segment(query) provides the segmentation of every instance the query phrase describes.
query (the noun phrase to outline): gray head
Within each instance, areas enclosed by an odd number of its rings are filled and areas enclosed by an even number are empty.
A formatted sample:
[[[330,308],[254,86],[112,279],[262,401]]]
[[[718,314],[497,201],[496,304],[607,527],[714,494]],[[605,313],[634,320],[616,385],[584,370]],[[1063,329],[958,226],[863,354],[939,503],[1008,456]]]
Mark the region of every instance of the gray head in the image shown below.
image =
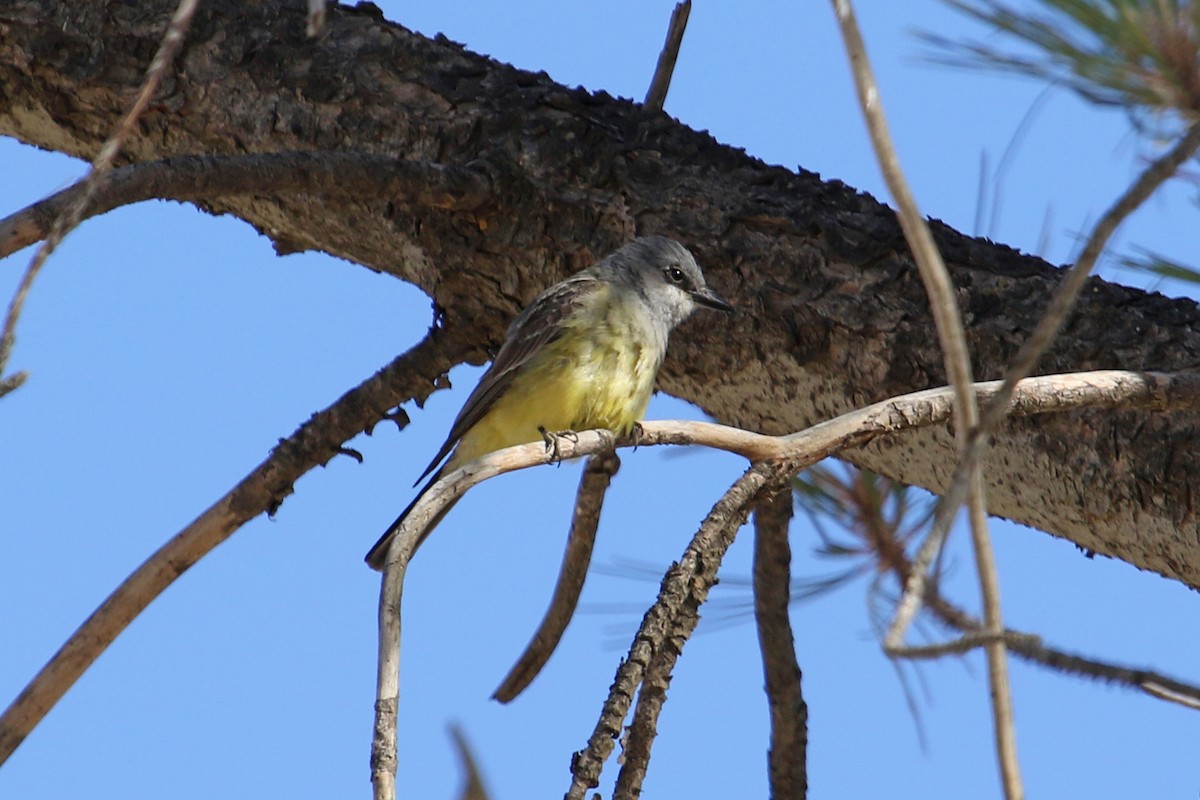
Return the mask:
[[[732,313],[734,308],[707,286],[705,279],[693,256],[682,244],[662,236],[654,235],[635,239],[610,255],[593,268],[628,286],[642,297],[652,314],[670,329],[685,320],[699,305]]]

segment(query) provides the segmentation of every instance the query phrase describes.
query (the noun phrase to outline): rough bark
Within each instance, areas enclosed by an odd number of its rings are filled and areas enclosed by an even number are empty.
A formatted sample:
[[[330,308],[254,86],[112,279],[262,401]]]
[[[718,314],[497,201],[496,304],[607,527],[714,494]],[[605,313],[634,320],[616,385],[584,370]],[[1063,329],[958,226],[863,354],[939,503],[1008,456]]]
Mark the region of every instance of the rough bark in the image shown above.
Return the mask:
[[[271,238],[280,252],[315,248],[414,283],[430,293],[449,325],[470,324],[477,332],[476,361],[501,340],[506,321],[539,290],[637,233],[666,232],[691,245],[716,288],[743,310],[733,319],[691,324],[675,336],[660,388],[697,404],[720,421],[772,433],[792,430],[890,395],[945,383],[926,300],[891,210],[844,184],[772,167],[628,101],[571,89],[476,55],[445,39],[428,40],[385,20],[373,6],[331,7],[324,36],[305,40],[302,3],[208,0],[202,7],[183,53],[126,152],[131,161],[188,153],[257,153],[290,150],[353,150],[476,168],[492,182],[492,201],[467,213],[428,209],[409,197],[238,197],[205,202],[207,211],[237,215]],[[1200,588],[1200,527],[1193,512],[1193,495],[1200,486],[1200,433],[1195,415],[1094,412],[1015,422],[1004,430],[986,464],[992,512],[1067,538],[1085,547]],[[8,0],[0,10],[0,132],[42,147],[90,158],[134,90],[174,5],[174,0]],[[1195,304],[1094,280],[1041,372],[1110,368],[1174,371],[1200,362],[1200,312]],[[1036,258],[938,226],[937,234],[964,306],[978,379],[995,378],[1033,324],[1060,273]],[[855,451],[850,459],[891,477],[938,491],[952,470],[953,437],[946,431],[922,431]]]

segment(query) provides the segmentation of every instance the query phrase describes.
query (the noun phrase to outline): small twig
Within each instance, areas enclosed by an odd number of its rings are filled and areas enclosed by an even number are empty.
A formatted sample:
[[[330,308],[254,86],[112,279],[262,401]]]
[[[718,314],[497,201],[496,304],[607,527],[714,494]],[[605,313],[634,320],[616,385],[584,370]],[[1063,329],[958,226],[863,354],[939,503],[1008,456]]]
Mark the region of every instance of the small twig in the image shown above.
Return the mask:
[[[376,699],[370,765],[374,800],[394,800],[398,755],[396,741],[398,721],[402,615],[401,608],[403,584],[410,561],[420,543],[424,530],[436,516],[426,513],[418,519],[414,508],[413,521],[406,519],[392,539],[387,551],[385,568],[382,575],[378,611],[378,647]]]
[[[202,514],[146,560],[78,628],[16,698],[0,718],[0,764],[4,763],[31,731],[104,650],[171,583],[247,521],[265,512],[274,512],[292,490],[292,484],[307,471],[334,458],[340,445],[374,423],[373,409],[385,409],[410,398],[424,399],[433,389],[423,376],[443,373],[453,365],[448,337],[432,335],[302,425],[295,433],[280,442],[268,458]]]
[[[602,453],[590,456],[585,464],[578,489],[572,524],[552,599],[540,625],[524,651],[494,693],[493,698],[503,703],[512,702],[540,672],[556,648],[575,611],[587,575],[605,493],[621,462],[615,452]]]
[[[965,333],[950,277],[909,188],[890,137],[877,84],[874,79],[850,0],[831,0],[850,60],[860,103],[884,177],[897,204],[901,226],[915,258],[928,295],[950,383],[956,392],[955,416],[957,440],[962,451],[979,419]],[[986,647],[998,762],[1006,797],[1013,799],[1023,797],[1012,712],[1012,693],[1008,678],[1004,642],[997,636]],[[978,465],[966,474],[970,527],[987,631],[998,634],[1003,626],[998,574],[988,528],[984,482]],[[904,592],[919,603],[922,593],[917,587],[905,586]]]
[[[295,151],[246,155],[174,156],[113,169],[102,184],[91,189],[92,195],[80,218],[90,218],[121,206],[152,199],[164,199],[185,202],[240,195],[295,194],[392,198],[396,202],[414,207],[442,210],[473,210],[491,198],[491,183],[483,172],[474,168],[372,154],[329,151]],[[84,180],[0,220],[0,258],[49,236],[55,222],[89,190]]]
[[[666,700],[673,670],[684,645],[699,619],[698,613],[676,609],[671,621],[671,629],[654,642],[654,650],[641,678],[633,713],[622,744],[621,766],[613,789],[612,800],[637,800],[641,795],[650,760],[652,748],[657,736],[657,724]]]
[[[1142,684],[1142,687],[1147,693],[1165,700],[1176,703],[1195,710],[1200,710],[1200,697],[1197,697],[1194,693],[1185,695],[1168,688],[1154,681],[1148,681]]]
[[[754,512],[755,542],[753,577],[755,617],[762,659],[771,726],[770,745],[768,753],[770,797],[779,800],[803,800],[807,791],[807,708],[802,691],[802,676],[796,655],[794,637],[789,615],[791,550],[788,539],[788,528],[793,512],[793,497],[790,489],[761,498]]]
[[[18,388],[25,382],[28,377],[28,371],[22,370],[4,377],[0,381],[0,397],[2,397]]]
[[[1002,633],[1011,652],[1024,660],[1064,673],[1106,681],[1139,690],[1151,696],[1191,708],[1200,710],[1200,686],[1186,683],[1150,670],[1130,667],[1094,658],[1076,655],[1046,645],[1039,636],[1007,629]],[[983,627],[980,621],[945,598],[931,585],[927,585],[924,606],[941,624],[969,636],[947,647],[947,651],[958,652],[978,646]],[[894,537],[891,530],[879,530],[883,540],[878,541],[877,551],[883,566],[891,571],[902,585],[917,565],[907,557],[902,543]],[[920,648],[902,648],[898,651],[891,651],[885,645],[885,652],[900,657],[923,657]]]
[[[455,724],[449,728],[465,778],[464,786],[459,795],[460,800],[489,800],[490,796],[482,780],[481,774],[463,730],[459,725]]]
[[[159,87],[166,70],[179,51],[200,0],[180,0],[157,51],[148,68],[140,90],[133,104],[101,147],[84,182],[82,191],[73,203],[58,216],[42,246],[36,252],[26,270],[10,303],[0,335],[0,376],[5,371],[15,341],[15,329],[30,289],[46,260],[66,235],[78,224],[97,189]],[[14,387],[9,379],[9,391]]]
[[[974,649],[985,648],[998,639],[1003,640],[1010,647],[1019,639],[1023,640],[1027,637],[1031,639],[1037,639],[1027,634],[1018,634],[1008,631],[994,633],[979,631],[965,633],[957,639],[942,643],[920,646],[904,646],[893,649],[885,648],[885,652],[890,656],[915,660],[937,659],[946,655],[961,655]]]
[[[676,5],[672,13],[664,46],[660,54],[650,86],[644,102],[645,107],[654,111],[661,111],[665,102],[691,9],[691,0],[684,0]]]

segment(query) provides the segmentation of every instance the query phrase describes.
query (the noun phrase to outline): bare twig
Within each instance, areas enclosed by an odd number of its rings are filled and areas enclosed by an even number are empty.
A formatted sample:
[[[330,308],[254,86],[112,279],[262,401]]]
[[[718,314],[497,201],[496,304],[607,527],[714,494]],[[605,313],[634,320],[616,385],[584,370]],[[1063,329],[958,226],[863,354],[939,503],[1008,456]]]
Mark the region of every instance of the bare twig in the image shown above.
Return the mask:
[[[526,648],[493,695],[494,699],[506,704],[516,698],[540,672],[556,648],[575,611],[587,575],[605,493],[621,462],[615,452],[603,453],[590,456],[585,464],[578,489],[572,524],[554,592],[544,618]]]
[[[1147,669],[1130,667],[1090,657],[1079,656],[1046,645],[1039,636],[1009,629],[1002,632],[1009,649],[1015,656],[1060,672],[1101,680],[1139,690],[1151,696],[1194,709],[1200,709],[1200,686],[1183,682]],[[967,635],[961,639],[944,646],[941,652],[964,652],[980,645],[983,627],[980,621],[941,595],[933,585],[926,585],[924,606],[942,625]],[[881,565],[892,572],[902,586],[917,565],[907,557],[903,541],[897,536],[894,528],[880,525],[871,541]],[[937,656],[938,652],[929,648],[903,648],[892,655],[917,658]]]
[[[480,207],[491,195],[490,182],[482,171],[471,168],[371,154],[330,151],[299,151],[245,155],[174,156],[113,169],[102,184],[92,189],[92,197],[80,213],[83,220],[121,206],[152,199],[165,199],[183,202],[246,194],[320,194],[337,196],[386,197],[404,205],[441,210],[469,210]],[[56,221],[88,191],[87,182],[79,182],[0,220],[0,258],[47,237]]]
[[[409,398],[425,399],[433,388],[424,376],[443,373],[453,365],[452,346],[446,336],[432,335],[325,409],[319,412],[275,448],[269,457],[195,520],[153,554],[126,579],[69,638],[0,717],[0,765],[4,762],[70,687],[141,611],[178,577],[247,521],[264,512],[273,513],[292,490],[292,485],[302,474],[334,457],[342,443],[371,426],[380,415],[373,409],[387,409]]]
[[[456,749],[465,779],[463,788],[459,796],[460,800],[489,800],[489,794],[486,789],[477,763],[473,755],[463,730],[459,725],[451,725],[449,729]]]
[[[792,491],[788,490],[761,498],[754,512],[755,542],[753,578],[755,616],[762,659],[771,725],[770,746],[768,754],[770,797],[779,800],[803,800],[807,791],[807,708],[802,691],[802,677],[795,651],[794,638],[789,616],[791,551],[788,539],[788,527],[793,511]]]
[[[151,62],[135,101],[102,146],[84,182],[84,188],[74,203],[58,216],[42,246],[35,253],[20,282],[8,309],[0,336],[0,376],[5,371],[15,341],[15,329],[32,284],[46,260],[62,240],[79,222],[92,197],[159,87],[167,68],[179,52],[200,0],[180,0],[157,51]],[[4,385],[14,387],[12,379],[7,379]]]
[[[644,617],[627,657],[620,665],[596,726],[585,749],[574,754],[571,765],[572,783],[566,795],[567,800],[583,800],[588,789],[597,786],[603,764],[611,754],[634,695],[654,660],[662,654],[664,660],[654,666],[658,687],[662,686],[661,677],[669,674],[670,665],[698,620],[697,610],[715,581],[717,569],[737,530],[745,520],[748,509],[763,488],[785,479],[777,467],[759,464],[747,471],[714,506],[677,564],[664,577],[657,600]],[[662,702],[657,690],[646,706],[647,723],[651,724]],[[638,442],[644,442],[647,431],[643,430]]]
[[[429,514],[411,522],[406,520],[388,546],[385,569],[382,575],[378,611],[378,646],[376,698],[370,764],[374,800],[394,800],[398,755],[396,740],[398,722],[401,630],[402,622],[401,604],[404,579],[411,559],[421,541],[421,533],[435,517]]]
[[[661,111],[666,98],[691,9],[691,0],[684,0],[676,5],[672,13],[665,43],[658,60],[653,78],[643,105],[654,111]]]
[[[632,717],[623,742],[621,765],[614,787],[612,800],[637,800],[641,795],[650,760],[652,747],[657,735],[657,723],[666,701],[673,670],[684,645],[699,619],[698,613],[688,614],[680,608],[676,608],[668,631],[654,642],[654,650],[642,676]]]
[[[949,380],[956,393],[955,424],[960,449],[965,448],[970,433],[979,420],[965,334],[949,275],[904,177],[887,126],[878,87],[874,79],[850,0],[832,0],[845,46],[850,59],[860,103],[882,171],[896,203],[901,226],[915,258],[929,298]],[[986,647],[998,762],[1006,796],[1012,800],[1023,796],[1012,716],[1012,700],[1003,639],[996,635]],[[982,472],[976,466],[968,475],[969,520],[987,630],[998,635],[1003,627],[998,574],[989,534]],[[922,594],[918,587],[905,586],[905,593],[918,603]]]

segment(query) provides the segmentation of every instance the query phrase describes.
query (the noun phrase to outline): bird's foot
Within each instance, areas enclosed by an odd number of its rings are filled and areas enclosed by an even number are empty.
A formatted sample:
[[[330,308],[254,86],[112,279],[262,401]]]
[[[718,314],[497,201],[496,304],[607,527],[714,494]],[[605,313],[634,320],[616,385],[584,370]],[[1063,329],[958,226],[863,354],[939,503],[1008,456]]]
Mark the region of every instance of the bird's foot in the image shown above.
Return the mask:
[[[640,421],[635,421],[629,433],[633,443],[633,450],[635,453],[645,433],[644,429]]]
[[[563,458],[560,451],[559,442],[560,439],[566,439],[574,443],[578,442],[578,435],[574,430],[547,431],[545,427],[539,426],[538,430],[545,442],[546,452],[552,453],[551,462],[557,464],[561,464]]]

